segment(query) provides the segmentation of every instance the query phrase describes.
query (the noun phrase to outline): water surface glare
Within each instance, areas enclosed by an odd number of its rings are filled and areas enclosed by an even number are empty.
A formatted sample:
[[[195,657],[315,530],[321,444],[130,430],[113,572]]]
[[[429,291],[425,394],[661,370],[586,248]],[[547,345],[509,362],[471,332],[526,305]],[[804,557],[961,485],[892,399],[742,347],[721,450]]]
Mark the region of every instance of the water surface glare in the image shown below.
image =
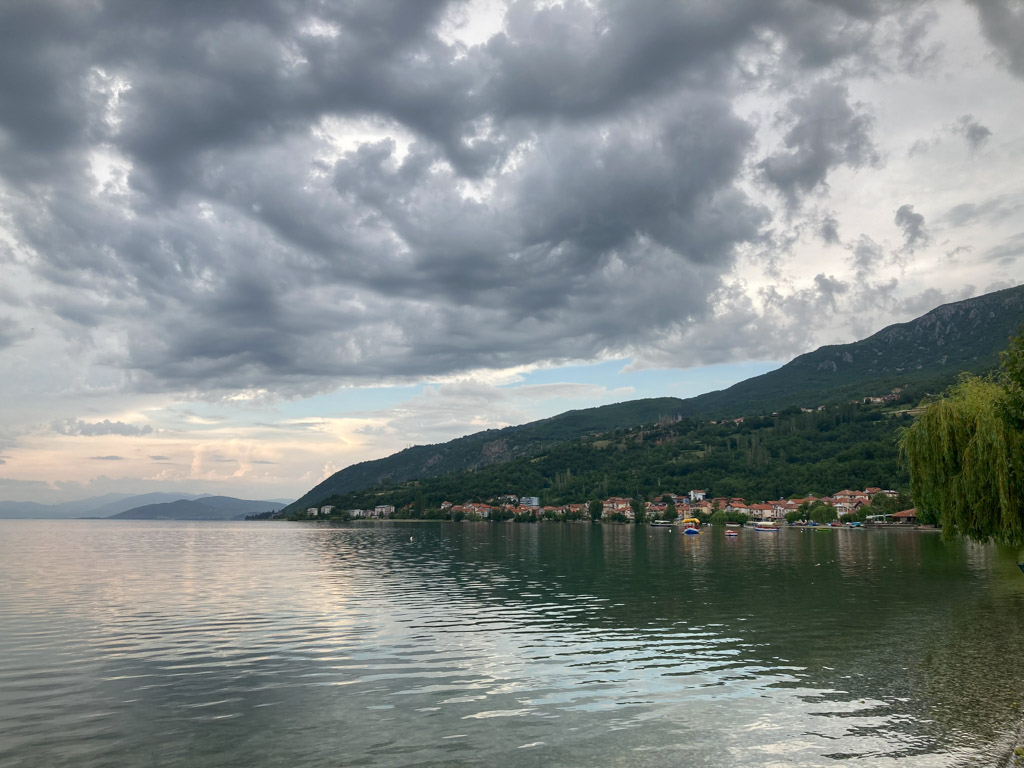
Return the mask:
[[[624,526],[412,523],[303,524],[0,520],[0,766],[588,766],[973,766],[990,766],[1005,753],[1024,700],[1024,583],[1012,552],[966,543],[944,544],[937,535],[910,531],[753,532],[728,540],[720,529],[689,538],[668,530]]]

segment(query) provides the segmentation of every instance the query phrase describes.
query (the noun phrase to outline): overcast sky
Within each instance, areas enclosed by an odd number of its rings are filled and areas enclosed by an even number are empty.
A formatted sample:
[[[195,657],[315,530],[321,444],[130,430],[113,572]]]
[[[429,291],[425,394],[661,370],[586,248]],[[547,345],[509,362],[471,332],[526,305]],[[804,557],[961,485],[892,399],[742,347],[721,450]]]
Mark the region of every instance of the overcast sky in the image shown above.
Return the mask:
[[[1020,0],[901,2],[894,0],[593,0],[491,2],[483,0],[33,0],[0,6],[0,498],[51,501],[119,491],[181,490],[260,498],[297,496],[335,469],[402,448],[582,407],[646,396],[697,394],[760,373],[824,343],[849,342],[945,303],[1021,283],[1024,278],[1024,7]]]

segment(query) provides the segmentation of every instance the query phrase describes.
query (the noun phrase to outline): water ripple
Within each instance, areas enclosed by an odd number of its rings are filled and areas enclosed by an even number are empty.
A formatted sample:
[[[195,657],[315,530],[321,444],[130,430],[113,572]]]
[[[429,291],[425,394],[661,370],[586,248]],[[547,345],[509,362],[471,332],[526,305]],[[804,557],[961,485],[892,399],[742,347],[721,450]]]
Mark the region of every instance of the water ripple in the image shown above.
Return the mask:
[[[1024,589],[991,576],[1001,562],[994,549],[943,546],[937,539],[860,535],[750,537],[730,543],[712,533],[697,542],[636,529],[581,526],[193,524],[91,521],[25,522],[0,522],[0,735],[0,766],[211,765],[586,765],[817,765],[856,758],[861,765],[951,765],[989,758],[1014,721],[1009,703],[1023,699],[1024,667],[1008,649],[1024,646]],[[956,661],[1009,657],[1002,674],[979,680]]]

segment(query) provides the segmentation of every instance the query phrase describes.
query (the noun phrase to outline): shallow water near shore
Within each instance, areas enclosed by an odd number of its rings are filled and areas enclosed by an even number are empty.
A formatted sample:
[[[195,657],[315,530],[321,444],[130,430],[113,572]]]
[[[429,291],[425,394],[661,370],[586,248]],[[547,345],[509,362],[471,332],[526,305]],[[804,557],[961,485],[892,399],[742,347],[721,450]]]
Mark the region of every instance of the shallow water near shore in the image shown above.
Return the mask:
[[[898,530],[758,533],[745,528],[734,540],[713,529],[694,537],[643,527],[573,525],[196,523],[136,521],[0,521],[0,766],[732,766],[741,765],[990,766],[1007,749],[1024,697],[1024,581],[1012,551],[960,542],[946,545],[934,534]]]

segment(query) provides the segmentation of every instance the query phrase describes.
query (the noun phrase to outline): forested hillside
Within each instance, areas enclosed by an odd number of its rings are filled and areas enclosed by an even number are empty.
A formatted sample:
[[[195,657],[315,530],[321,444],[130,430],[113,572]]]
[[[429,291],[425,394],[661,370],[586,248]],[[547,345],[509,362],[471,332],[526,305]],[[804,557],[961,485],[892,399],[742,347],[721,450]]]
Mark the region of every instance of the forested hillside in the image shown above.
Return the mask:
[[[742,496],[749,501],[808,494],[822,495],[847,488],[871,486],[902,489],[909,483],[897,460],[896,438],[900,428],[911,423],[912,416],[874,406],[847,404],[820,412],[802,413],[796,408],[776,416],[715,424],[686,419],[560,443],[537,455],[483,468],[345,494],[328,495],[313,503],[334,505],[340,510],[393,503],[397,508],[412,503],[420,492],[428,509],[444,502],[482,501],[505,493],[540,496],[543,504],[562,504],[618,495],[650,499],[661,494],[702,488],[717,496]]]
[[[471,469],[486,477],[485,467],[501,465],[500,477],[532,458],[542,461],[563,441],[573,442],[592,434],[682,417],[714,418],[763,415],[797,406],[813,408],[888,394],[898,386],[902,404],[916,404],[925,394],[938,392],[953,383],[961,371],[984,372],[997,366],[999,352],[1024,318],[1024,285],[942,306],[910,322],[889,326],[864,340],[844,345],[827,346],[798,357],[775,371],[741,382],[729,388],[687,399],[669,397],[628,402],[566,413],[534,423],[477,433],[439,445],[416,446],[382,459],[364,462],[339,471],[309,491],[284,511],[290,513],[335,497],[385,484],[393,486],[411,480],[437,478]]]
[[[340,471],[323,481],[287,508],[286,512],[304,509],[321,499],[379,485],[399,483],[416,478],[435,476],[502,463],[522,457],[535,455],[542,450],[563,441],[576,439],[594,433],[652,422],[677,415],[682,401],[675,397],[637,400],[595,408],[570,411],[551,418],[516,426],[480,432],[439,445],[414,446],[386,458],[359,463]]]

